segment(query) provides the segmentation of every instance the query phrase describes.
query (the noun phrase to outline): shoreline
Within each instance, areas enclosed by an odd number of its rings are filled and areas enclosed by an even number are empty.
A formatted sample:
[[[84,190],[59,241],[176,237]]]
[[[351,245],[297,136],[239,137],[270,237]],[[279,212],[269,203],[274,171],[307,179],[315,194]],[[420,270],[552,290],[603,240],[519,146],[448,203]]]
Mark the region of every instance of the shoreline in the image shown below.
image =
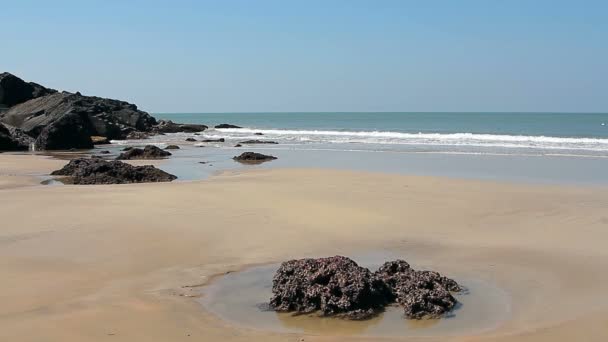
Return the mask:
[[[608,277],[597,271],[608,266],[608,254],[602,244],[608,237],[605,208],[608,203],[608,189],[565,185],[536,185],[319,169],[259,169],[229,171],[202,181],[119,185],[0,188],[0,213],[5,223],[0,230],[1,295],[5,304],[0,311],[0,338],[32,342],[41,339],[70,341],[111,339],[124,342],[142,339],[153,341],[202,339],[235,341],[256,340],[280,341],[303,338],[307,341],[341,341],[354,337],[277,333],[244,329],[216,319],[189,296],[196,289],[189,286],[208,283],[214,275],[256,264],[274,263],[305,256],[348,255],[377,250],[395,251],[407,261],[421,268],[430,267],[447,275],[461,269],[493,279],[513,294],[514,316],[499,328],[487,333],[448,338],[452,340],[532,340],[549,341],[566,335],[599,342],[608,337],[608,329],[600,323],[608,320],[608,300],[602,291]],[[7,162],[12,168],[0,173],[0,182],[15,182],[8,174],[20,175],[33,171],[42,172],[65,162],[27,155],[16,162],[10,154],[0,154],[0,171]]]

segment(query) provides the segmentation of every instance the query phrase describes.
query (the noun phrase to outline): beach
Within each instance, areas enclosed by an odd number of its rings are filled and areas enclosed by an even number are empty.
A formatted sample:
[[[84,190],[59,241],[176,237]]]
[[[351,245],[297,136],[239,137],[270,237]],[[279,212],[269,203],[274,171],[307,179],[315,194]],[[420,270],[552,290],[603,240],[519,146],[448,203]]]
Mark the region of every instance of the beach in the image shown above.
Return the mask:
[[[508,316],[492,329],[462,334],[424,338],[389,337],[385,340],[524,341],[570,340],[601,341],[608,339],[608,301],[605,290],[608,255],[604,245],[608,237],[608,217],[604,214],[608,203],[608,188],[601,186],[547,185],[325,169],[278,168],[227,171],[204,180],[185,182],[89,186],[39,186],[40,177],[62,166],[67,161],[32,155],[13,155],[0,153],[0,214],[3,222],[0,231],[0,299],[0,339],[19,341],[193,341],[317,341],[374,340],[378,337],[269,332],[262,329],[253,329],[222,320],[199,303],[199,295],[205,295],[204,286],[221,274],[306,256],[358,255],[386,250],[402,257],[417,267],[434,269],[446,275],[456,274],[486,281],[505,291],[510,299]]]

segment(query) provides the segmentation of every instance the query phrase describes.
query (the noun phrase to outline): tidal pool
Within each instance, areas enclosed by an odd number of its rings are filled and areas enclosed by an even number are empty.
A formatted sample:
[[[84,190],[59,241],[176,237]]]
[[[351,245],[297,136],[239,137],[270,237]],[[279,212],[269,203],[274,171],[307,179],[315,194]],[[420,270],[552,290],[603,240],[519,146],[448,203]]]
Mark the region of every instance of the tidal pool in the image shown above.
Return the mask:
[[[202,296],[199,300],[206,309],[225,321],[238,326],[254,329],[280,332],[303,333],[319,335],[400,336],[449,336],[484,332],[496,328],[509,317],[510,309],[510,298],[505,291],[485,280],[449,275],[466,289],[462,293],[454,294],[459,303],[456,309],[443,319],[425,320],[410,320],[404,318],[402,308],[396,305],[387,307],[385,311],[372,319],[360,321],[352,321],[336,318],[299,314],[274,312],[266,306],[271,296],[272,278],[280,264],[271,265],[256,266],[237,272],[228,273],[217,278],[208,285],[202,288]],[[355,258],[363,266],[368,267],[373,271],[379,267],[379,262],[366,263],[359,259]]]

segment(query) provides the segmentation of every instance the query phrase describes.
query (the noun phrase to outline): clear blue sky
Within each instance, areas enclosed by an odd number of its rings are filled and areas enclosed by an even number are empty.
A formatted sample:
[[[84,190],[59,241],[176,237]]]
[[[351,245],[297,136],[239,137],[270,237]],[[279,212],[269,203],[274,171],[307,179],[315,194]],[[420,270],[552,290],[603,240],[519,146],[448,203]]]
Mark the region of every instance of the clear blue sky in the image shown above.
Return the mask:
[[[0,69],[55,88],[127,100],[153,112],[308,111],[567,111],[608,112],[608,1],[513,0],[337,1],[227,1],[141,0],[65,1],[0,0]]]

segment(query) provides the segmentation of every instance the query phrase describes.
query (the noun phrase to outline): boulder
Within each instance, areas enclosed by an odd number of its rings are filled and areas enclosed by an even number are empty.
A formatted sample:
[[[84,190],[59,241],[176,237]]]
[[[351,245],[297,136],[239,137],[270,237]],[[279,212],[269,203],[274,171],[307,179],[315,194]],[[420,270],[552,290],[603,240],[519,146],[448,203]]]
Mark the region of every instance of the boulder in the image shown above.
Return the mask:
[[[73,184],[119,184],[134,183],[157,182],[169,182],[177,178],[177,177],[154,167],[150,165],[144,166],[134,166],[118,161],[109,161],[98,158],[78,158],[71,161],[61,169],[51,173],[51,175],[68,176],[67,182]]]
[[[242,145],[238,143],[233,147],[242,147]]]
[[[186,138],[185,141],[190,142],[196,142],[197,140],[193,138]]]
[[[384,283],[373,278],[371,272],[367,269],[359,266],[351,259],[341,256],[327,258],[290,260],[281,264],[273,279],[272,294],[270,301],[270,307],[277,311],[304,313],[310,313],[317,312],[324,316],[337,316],[352,319],[363,319],[370,318],[378,312],[387,304]]]
[[[174,150],[179,149],[181,148],[177,145],[169,145],[165,147],[165,150]]]
[[[254,135],[259,136],[263,136],[264,134],[260,132],[256,132],[255,134],[254,132]]]
[[[215,126],[216,129],[220,129],[233,128],[242,128],[242,127],[234,125],[223,123],[225,124],[220,124]]]
[[[225,139],[224,138],[220,138],[218,139],[207,139],[199,140],[202,142],[225,142]]]
[[[457,303],[456,299],[452,296],[451,292],[457,292],[461,291],[461,287],[453,280],[443,276],[436,272],[430,271],[417,271],[412,269],[408,263],[402,260],[397,260],[384,263],[379,270],[374,273],[374,277],[384,282],[389,290],[388,295],[388,300],[392,302],[395,301],[404,307],[405,317],[414,319],[433,318],[440,318],[453,309]]]
[[[6,107],[8,108],[35,98],[58,92],[56,90],[47,88],[32,82],[26,82],[16,76],[6,72],[0,74],[0,106]]]
[[[108,154],[112,153],[108,150],[103,150],[98,153],[102,154]]]
[[[278,144],[277,142],[268,140],[247,140],[245,141],[241,141],[240,144]]]
[[[19,151],[28,150],[30,145],[34,140],[20,130],[10,126],[5,125],[0,123],[0,151]]]
[[[245,152],[241,154],[241,155],[233,157],[234,160],[245,163],[259,163],[263,162],[277,159],[277,157],[272,156],[254,152]]]
[[[206,125],[192,124],[181,124],[175,123],[170,120],[159,120],[157,125],[153,129],[154,132],[161,133],[178,133],[182,132],[187,133],[192,133],[204,131],[208,128]]]
[[[172,155],[171,153],[163,150],[153,145],[146,145],[143,149],[139,148],[133,148],[120,154],[116,159],[119,160],[148,159],[161,159]]]

